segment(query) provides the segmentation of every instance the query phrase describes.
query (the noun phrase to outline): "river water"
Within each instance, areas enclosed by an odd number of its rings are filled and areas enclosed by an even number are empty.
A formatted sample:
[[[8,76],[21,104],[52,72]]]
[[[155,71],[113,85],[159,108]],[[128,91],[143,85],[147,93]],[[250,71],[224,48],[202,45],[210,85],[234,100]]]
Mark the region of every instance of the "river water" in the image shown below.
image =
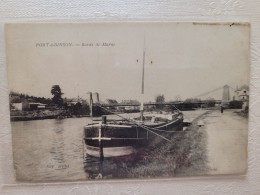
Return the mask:
[[[98,159],[86,157],[83,141],[83,127],[93,121],[88,117],[83,118],[53,119],[26,121],[21,121],[11,122],[13,143],[14,161],[16,172],[16,177],[18,180],[31,181],[50,181],[54,180],[58,181],[69,180],[82,180],[95,178],[101,175],[97,175],[99,167]],[[114,161],[109,160],[104,162],[103,169],[109,176],[109,169],[115,170],[120,169]],[[185,120],[190,121],[206,111],[199,110],[197,111],[188,111],[184,112]],[[123,116],[131,118],[136,114],[126,114]],[[108,118],[115,118],[117,117],[109,115]]]

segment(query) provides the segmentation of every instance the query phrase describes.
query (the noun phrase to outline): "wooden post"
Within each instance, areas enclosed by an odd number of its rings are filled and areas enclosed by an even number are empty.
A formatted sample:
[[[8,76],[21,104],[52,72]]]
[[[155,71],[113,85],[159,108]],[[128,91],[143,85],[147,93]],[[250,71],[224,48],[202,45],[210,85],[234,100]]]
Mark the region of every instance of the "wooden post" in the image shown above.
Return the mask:
[[[102,124],[106,124],[107,119],[106,116],[102,116]]]
[[[90,116],[93,117],[93,103],[92,94],[90,91],[90,103],[89,101],[90,105]]]
[[[99,149],[100,157],[100,161],[103,162],[104,158],[103,148],[103,144],[102,141],[103,143],[102,139],[104,136],[104,130],[102,126],[101,124],[101,126],[99,130]],[[106,116],[102,116],[102,124],[105,124],[106,124]]]
[[[144,111],[144,74],[145,58],[145,50],[143,53],[143,60],[142,75],[142,83],[141,94],[141,98],[140,113],[140,120],[143,121],[144,119],[143,115]],[[145,43],[144,44],[145,46]]]

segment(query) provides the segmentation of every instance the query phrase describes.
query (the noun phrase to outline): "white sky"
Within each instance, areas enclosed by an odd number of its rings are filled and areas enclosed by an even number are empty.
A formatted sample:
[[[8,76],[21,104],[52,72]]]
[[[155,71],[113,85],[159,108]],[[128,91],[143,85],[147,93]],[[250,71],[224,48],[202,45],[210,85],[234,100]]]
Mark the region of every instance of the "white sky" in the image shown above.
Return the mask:
[[[183,23],[143,23],[122,23],[52,24],[15,24],[7,26],[7,46],[9,89],[35,96],[53,97],[50,92],[52,85],[59,84],[66,97],[84,96],[88,91],[99,92],[102,99],[113,98],[118,100],[127,99],[139,99],[141,90],[141,73],[145,38],[146,63],[145,70],[145,101],[154,101],[156,95],[161,94],[165,95],[166,100],[174,100],[178,94],[183,100],[211,90],[227,84],[233,87],[248,84],[249,74],[249,37],[250,31],[249,26],[236,24],[232,26],[228,24],[214,25]],[[115,47],[85,47],[75,46],[75,44],[88,43],[103,43],[101,42],[114,43]],[[73,43],[74,47],[36,47],[36,43],[61,43]],[[218,100],[222,95],[221,91],[217,94],[209,95]]]

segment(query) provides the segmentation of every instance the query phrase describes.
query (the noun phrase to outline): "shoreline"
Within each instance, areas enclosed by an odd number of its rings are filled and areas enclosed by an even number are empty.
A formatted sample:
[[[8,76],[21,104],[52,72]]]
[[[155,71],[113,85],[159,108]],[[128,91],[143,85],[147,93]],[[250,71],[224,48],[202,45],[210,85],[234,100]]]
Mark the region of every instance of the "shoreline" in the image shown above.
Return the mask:
[[[56,116],[50,115],[48,116],[38,116],[34,117],[20,116],[11,116],[10,118],[11,122],[22,121],[29,121],[38,120],[53,119],[60,119],[71,118],[75,118],[90,117],[89,115],[81,115],[65,116]]]

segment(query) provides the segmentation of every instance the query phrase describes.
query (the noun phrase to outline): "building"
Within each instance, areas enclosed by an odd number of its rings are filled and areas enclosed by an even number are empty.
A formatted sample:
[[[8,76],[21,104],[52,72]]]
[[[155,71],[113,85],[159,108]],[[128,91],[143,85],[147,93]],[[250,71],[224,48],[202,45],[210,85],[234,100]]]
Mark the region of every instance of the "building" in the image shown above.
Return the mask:
[[[235,95],[233,99],[238,101],[242,101],[243,103],[242,108],[243,110],[247,110],[249,105],[249,87],[246,85],[244,85],[240,87],[235,90]]]
[[[236,89],[235,92],[234,100],[244,101],[248,101],[249,99],[249,87],[246,85],[245,85],[241,86],[242,87]]]
[[[27,110],[29,107],[29,101],[27,99],[23,99],[18,97],[16,98],[12,98],[12,99],[10,98],[11,111],[12,110],[16,110],[20,111]]]
[[[130,112],[135,112],[140,110],[140,102],[139,102],[136,100],[124,100],[120,103],[124,105],[123,107],[125,111]]]
[[[9,101],[11,101],[10,105],[11,103],[11,110],[26,111],[33,110],[44,109],[46,108],[46,104],[44,104],[37,102],[31,102],[27,99],[21,98],[17,98]]]
[[[114,105],[118,104],[117,100],[113,99],[106,99],[104,103],[110,105]]]
[[[89,104],[86,99],[85,101],[83,98],[78,97],[76,98],[72,98],[68,99],[70,98],[65,98],[64,101],[65,105],[66,103],[68,107],[72,107],[76,105],[76,104],[87,105]]]

